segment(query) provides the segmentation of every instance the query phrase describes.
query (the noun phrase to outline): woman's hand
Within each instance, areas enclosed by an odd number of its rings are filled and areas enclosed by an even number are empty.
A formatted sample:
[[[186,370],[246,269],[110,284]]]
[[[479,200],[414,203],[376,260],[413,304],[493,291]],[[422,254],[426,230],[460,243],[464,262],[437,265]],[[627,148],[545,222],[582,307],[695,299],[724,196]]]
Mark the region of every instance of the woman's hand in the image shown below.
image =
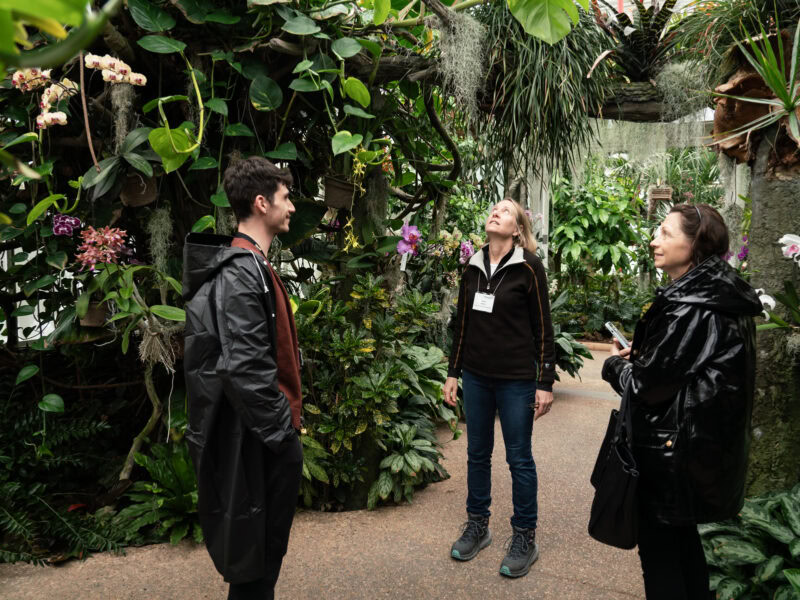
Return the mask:
[[[630,347],[628,348],[622,348],[619,343],[616,339],[614,339],[612,345],[610,352],[612,356],[619,356],[628,360],[629,360],[630,351]]]
[[[447,377],[446,381],[443,388],[444,400],[445,403],[452,407],[455,407],[457,403],[457,398],[458,382],[457,378],[453,377]]]
[[[535,400],[534,407],[535,411],[534,416],[534,420],[536,420],[540,417],[549,412],[553,401],[553,393],[551,392],[537,389],[535,395]]]

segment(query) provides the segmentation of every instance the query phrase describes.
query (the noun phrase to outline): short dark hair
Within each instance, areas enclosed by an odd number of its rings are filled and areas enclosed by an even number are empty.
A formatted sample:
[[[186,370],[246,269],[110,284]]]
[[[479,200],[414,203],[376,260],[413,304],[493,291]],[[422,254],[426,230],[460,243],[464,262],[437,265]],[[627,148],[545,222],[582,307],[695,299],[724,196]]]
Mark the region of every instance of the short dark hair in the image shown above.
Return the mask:
[[[271,204],[281,183],[285,184],[288,189],[293,185],[293,178],[288,169],[280,169],[268,160],[258,156],[252,156],[248,158],[236,160],[229,165],[224,174],[223,185],[229,202],[238,222],[245,220],[251,216],[254,201],[257,195],[264,195]]]
[[[720,213],[714,208],[707,204],[678,204],[673,206],[670,212],[681,214],[681,230],[692,242],[692,265],[697,266],[708,258],[715,255],[723,258],[729,252],[729,231]]]

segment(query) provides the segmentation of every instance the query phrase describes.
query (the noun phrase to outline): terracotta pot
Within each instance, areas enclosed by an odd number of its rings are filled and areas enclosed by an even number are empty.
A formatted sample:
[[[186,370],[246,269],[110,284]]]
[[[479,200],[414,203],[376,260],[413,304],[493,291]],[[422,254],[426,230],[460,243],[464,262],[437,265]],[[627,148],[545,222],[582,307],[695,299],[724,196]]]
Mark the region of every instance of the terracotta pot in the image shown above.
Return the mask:
[[[325,188],[324,201],[327,206],[338,209],[343,208],[350,208],[354,199],[359,193],[356,187],[350,182],[330,176],[325,176]]]
[[[87,312],[84,317],[79,320],[80,325],[86,327],[101,327],[105,325],[108,315],[108,308],[105,303],[91,302],[88,307]]]

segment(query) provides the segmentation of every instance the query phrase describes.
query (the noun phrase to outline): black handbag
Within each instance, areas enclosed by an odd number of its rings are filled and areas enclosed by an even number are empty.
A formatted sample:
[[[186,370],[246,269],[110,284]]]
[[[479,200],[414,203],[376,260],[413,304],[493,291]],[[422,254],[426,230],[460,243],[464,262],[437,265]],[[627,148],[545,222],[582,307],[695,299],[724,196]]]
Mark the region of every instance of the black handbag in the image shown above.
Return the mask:
[[[607,430],[590,479],[591,483],[595,489],[595,495],[591,509],[588,530],[591,537],[605,544],[624,549],[633,549],[638,543],[638,516],[637,489],[639,474],[632,450],[632,428],[629,386],[624,393],[619,410],[612,410]]]

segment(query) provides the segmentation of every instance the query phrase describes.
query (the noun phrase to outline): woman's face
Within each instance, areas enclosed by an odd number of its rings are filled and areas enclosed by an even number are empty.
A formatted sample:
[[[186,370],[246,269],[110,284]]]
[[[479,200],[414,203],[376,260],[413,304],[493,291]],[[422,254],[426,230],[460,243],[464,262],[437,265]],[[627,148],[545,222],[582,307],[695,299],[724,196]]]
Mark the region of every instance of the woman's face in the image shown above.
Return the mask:
[[[679,278],[688,271],[691,266],[692,249],[691,242],[681,229],[682,218],[679,213],[675,212],[668,215],[657,231],[656,236],[650,244],[654,251],[654,261],[656,267],[665,271],[673,280]]]
[[[503,200],[492,207],[486,222],[485,229],[487,234],[494,234],[501,237],[511,237],[519,233],[516,217],[516,210],[513,204],[507,200]]]

